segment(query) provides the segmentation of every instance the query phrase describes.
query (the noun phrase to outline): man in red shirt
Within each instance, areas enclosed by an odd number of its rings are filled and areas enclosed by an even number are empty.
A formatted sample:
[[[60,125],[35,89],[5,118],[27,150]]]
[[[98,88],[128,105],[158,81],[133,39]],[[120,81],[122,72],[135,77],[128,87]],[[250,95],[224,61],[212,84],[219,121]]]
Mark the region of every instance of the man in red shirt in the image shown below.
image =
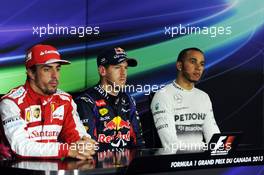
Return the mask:
[[[24,158],[57,158],[70,157],[80,159],[90,159],[95,152],[96,142],[90,138],[82,124],[76,111],[76,105],[69,94],[57,89],[59,82],[61,65],[71,63],[68,61],[62,60],[58,51],[52,46],[39,44],[34,46],[28,51],[25,62],[27,77],[25,85],[12,89],[9,93],[2,97],[0,104],[0,114],[2,121],[2,125],[6,139],[12,151],[16,156]]]

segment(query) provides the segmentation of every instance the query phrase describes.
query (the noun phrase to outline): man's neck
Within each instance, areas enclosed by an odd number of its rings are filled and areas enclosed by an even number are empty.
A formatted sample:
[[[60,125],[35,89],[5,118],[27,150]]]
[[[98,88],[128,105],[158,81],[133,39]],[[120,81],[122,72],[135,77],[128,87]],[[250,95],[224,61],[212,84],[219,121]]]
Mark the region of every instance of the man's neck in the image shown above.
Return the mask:
[[[177,76],[176,81],[177,84],[181,87],[186,90],[189,90],[193,89],[194,85],[195,84],[191,82],[183,78],[184,77]]]
[[[114,90],[114,87],[112,85],[108,84],[105,82],[101,82],[100,84],[101,88],[103,88],[106,92],[107,93],[111,95],[116,96],[118,95],[118,91]]]

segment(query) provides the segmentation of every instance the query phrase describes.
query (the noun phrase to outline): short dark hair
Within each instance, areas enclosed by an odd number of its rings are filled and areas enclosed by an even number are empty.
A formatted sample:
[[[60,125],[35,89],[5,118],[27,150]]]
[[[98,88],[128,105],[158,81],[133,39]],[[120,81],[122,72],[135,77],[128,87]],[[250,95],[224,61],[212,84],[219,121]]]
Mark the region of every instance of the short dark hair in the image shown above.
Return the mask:
[[[106,69],[109,68],[110,64],[105,64],[107,65],[100,65],[102,66],[106,68]]]
[[[37,69],[37,65],[34,65],[29,68],[27,69],[29,69],[34,73],[35,73]],[[27,80],[31,79],[30,78],[27,74]]]
[[[29,68],[33,73],[35,73],[37,69],[37,65],[34,65]]]
[[[192,50],[195,51],[201,52],[203,55],[204,53],[201,49],[194,47],[190,47],[192,48],[187,48],[182,50],[179,54],[177,59],[177,63],[178,61],[182,62],[186,55],[188,51]]]

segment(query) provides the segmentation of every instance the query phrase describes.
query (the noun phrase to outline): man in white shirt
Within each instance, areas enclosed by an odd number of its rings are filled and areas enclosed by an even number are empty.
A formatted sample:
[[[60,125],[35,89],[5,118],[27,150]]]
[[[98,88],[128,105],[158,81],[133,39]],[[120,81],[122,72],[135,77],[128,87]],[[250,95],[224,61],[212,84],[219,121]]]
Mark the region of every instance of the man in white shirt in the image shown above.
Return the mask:
[[[176,79],[155,94],[151,104],[151,108],[153,115],[155,124],[163,147],[170,148],[175,151],[198,152],[202,151],[205,144],[209,142],[213,134],[220,132],[218,127],[215,121],[211,102],[208,94],[194,87],[194,84],[199,81],[204,70],[205,59],[202,51],[197,48],[188,48],[181,51],[176,62],[176,66],[178,73]]]

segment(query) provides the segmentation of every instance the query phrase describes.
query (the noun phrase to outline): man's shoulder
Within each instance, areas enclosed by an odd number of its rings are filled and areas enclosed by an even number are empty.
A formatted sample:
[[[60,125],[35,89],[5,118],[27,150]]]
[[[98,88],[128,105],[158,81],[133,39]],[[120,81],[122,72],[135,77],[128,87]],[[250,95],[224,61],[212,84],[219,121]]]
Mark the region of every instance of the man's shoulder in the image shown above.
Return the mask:
[[[198,88],[194,87],[194,89],[195,93],[206,96],[208,96],[208,94],[204,91]]]
[[[58,95],[62,95],[71,96],[70,94],[60,89],[57,89],[56,93],[54,94]]]
[[[159,90],[155,93],[151,102],[151,108],[154,109],[155,109],[157,105],[162,104],[167,104],[171,102],[171,92],[172,92],[174,88],[172,83],[171,83],[169,84],[168,84],[161,89]]]
[[[74,100],[77,102],[83,102],[87,103],[94,104],[94,103],[96,92],[94,88],[95,87],[91,87],[89,88],[88,88],[81,92],[79,94]]]
[[[14,88],[11,90],[0,99],[6,99],[6,98],[10,99],[15,100],[21,97],[25,94],[26,90],[24,86],[23,85],[19,86],[15,88]]]
[[[154,96],[165,97],[170,96],[170,92],[173,91],[174,88],[172,83],[170,83],[166,85],[157,91]]]
[[[60,89],[57,89],[56,93],[52,95],[60,97],[62,100],[71,101],[72,100],[72,96],[68,93]]]
[[[26,93],[26,90],[24,86],[22,85],[17,87],[11,90],[1,98],[0,103],[0,113],[3,113],[4,111],[8,113],[10,113],[10,111],[15,112],[16,110],[14,109],[18,109],[19,111],[19,107],[18,105],[22,103]]]
[[[130,102],[128,103],[133,103],[131,104],[136,105],[136,102],[133,96],[132,97],[129,93],[125,92],[121,92],[123,93],[120,93],[119,97],[121,97],[122,104],[123,102],[124,104],[124,100]]]
[[[200,96],[204,98],[209,98],[209,95],[204,91],[200,89],[195,87],[194,90],[195,94]]]

